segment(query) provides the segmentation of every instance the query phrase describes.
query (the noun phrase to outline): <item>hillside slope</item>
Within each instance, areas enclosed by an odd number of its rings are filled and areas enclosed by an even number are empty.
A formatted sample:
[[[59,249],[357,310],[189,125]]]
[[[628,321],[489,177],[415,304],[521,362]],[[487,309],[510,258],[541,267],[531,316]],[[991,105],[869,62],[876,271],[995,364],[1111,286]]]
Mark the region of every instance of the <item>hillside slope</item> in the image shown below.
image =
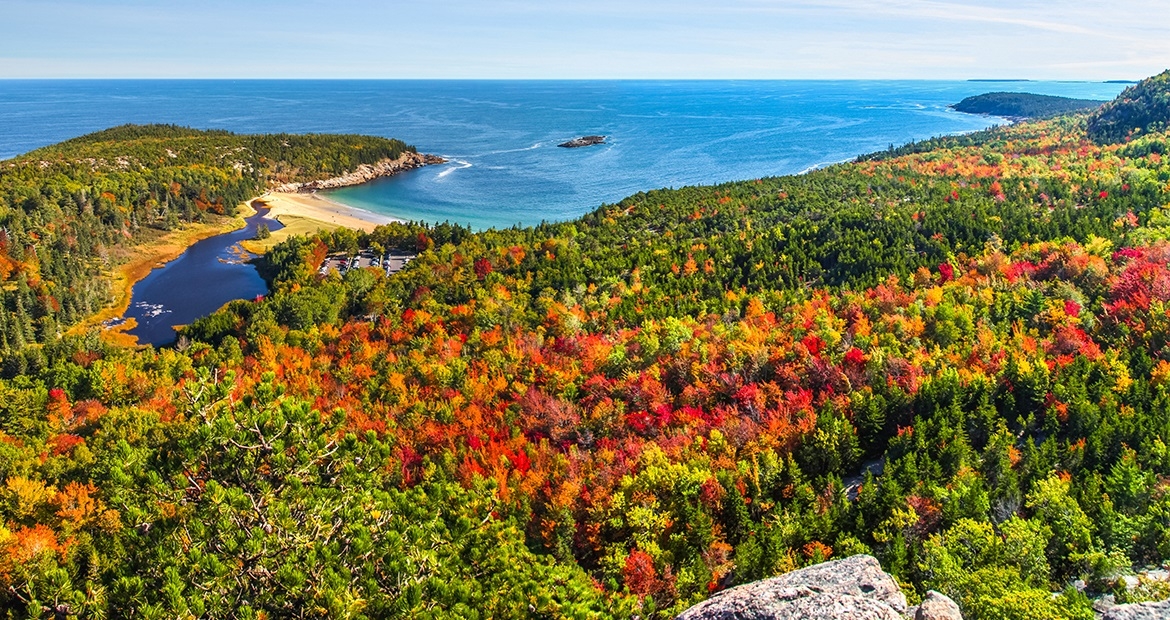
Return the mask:
[[[1118,143],[1132,137],[1165,131],[1170,114],[1170,70],[1142,81],[1128,88],[1117,98],[1090,116],[1088,123],[1088,135],[1097,143]]]

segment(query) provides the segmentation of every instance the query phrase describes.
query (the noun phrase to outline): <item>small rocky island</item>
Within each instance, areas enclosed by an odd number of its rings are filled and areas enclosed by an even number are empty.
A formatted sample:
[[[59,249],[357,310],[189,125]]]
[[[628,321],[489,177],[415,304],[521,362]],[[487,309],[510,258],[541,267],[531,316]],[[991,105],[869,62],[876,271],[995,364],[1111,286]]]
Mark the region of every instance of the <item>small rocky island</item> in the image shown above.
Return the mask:
[[[564,148],[577,148],[595,145],[604,144],[606,136],[593,135],[577,138],[560,144],[557,146]]]

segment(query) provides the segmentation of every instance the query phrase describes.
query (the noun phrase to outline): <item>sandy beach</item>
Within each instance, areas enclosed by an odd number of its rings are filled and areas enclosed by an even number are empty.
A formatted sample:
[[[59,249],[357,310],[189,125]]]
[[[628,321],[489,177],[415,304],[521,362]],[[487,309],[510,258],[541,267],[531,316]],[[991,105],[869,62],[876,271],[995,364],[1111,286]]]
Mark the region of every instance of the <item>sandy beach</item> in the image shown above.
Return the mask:
[[[293,217],[325,224],[322,228],[343,227],[371,231],[378,225],[386,224],[400,220],[351,207],[325,198],[315,193],[281,193],[269,192],[254,200],[270,208],[268,217],[277,219],[287,226]]]

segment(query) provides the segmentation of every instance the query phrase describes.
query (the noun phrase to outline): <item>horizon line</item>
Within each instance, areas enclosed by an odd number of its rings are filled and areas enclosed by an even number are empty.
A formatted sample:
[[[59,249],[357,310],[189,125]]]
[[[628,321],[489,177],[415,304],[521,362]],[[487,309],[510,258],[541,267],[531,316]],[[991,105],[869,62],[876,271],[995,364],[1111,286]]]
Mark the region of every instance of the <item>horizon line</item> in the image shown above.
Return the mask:
[[[818,82],[843,81],[959,82],[1004,83],[1025,83],[1030,82],[1128,84],[1138,83],[1141,79],[996,78],[962,77],[937,78],[871,77],[831,77],[819,78],[797,77],[573,77],[341,77],[334,76],[320,77],[309,76],[291,77],[189,77],[129,76],[105,77],[63,77],[59,76],[13,77],[0,76],[0,81],[251,81],[425,81],[566,82],[604,81],[613,82],[679,81],[692,82],[756,82],[779,81]]]

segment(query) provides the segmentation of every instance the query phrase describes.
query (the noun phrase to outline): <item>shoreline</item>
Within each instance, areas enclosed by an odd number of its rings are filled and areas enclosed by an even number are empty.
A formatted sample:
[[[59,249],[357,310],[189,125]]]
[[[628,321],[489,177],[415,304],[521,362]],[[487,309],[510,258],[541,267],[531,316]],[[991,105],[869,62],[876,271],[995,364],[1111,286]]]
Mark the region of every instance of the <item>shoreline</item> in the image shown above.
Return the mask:
[[[371,232],[378,226],[397,222],[401,224],[404,220],[378,214],[329,199],[316,193],[278,193],[268,192],[249,201],[250,209],[268,208],[263,219],[279,222],[282,228],[271,231],[269,238],[245,240],[240,243],[247,250],[255,254],[262,254],[278,244],[295,235],[305,235],[344,228]]]
[[[331,199],[317,192],[292,194],[268,192],[251,200],[249,204],[258,203],[270,209],[265,218],[279,220],[283,223],[282,216],[308,219],[335,226],[371,231],[377,226],[392,223],[403,223],[405,220],[372,212]]]
[[[820,170],[842,164],[854,162],[860,156],[854,156],[856,157],[841,160],[817,163],[804,169],[792,176],[801,176]]]
[[[356,170],[337,177],[305,183],[294,183],[278,186],[251,200],[248,204],[269,208],[265,218],[279,222],[283,228],[273,231],[268,239],[242,241],[245,250],[261,255],[276,245],[294,235],[304,235],[341,228],[347,228],[371,232],[378,226],[393,223],[405,223],[406,220],[376,213],[331,199],[319,191],[360,185],[376,180],[431,165],[447,163],[445,159],[433,155],[408,152],[398,158],[384,160],[373,165],[362,165]]]

